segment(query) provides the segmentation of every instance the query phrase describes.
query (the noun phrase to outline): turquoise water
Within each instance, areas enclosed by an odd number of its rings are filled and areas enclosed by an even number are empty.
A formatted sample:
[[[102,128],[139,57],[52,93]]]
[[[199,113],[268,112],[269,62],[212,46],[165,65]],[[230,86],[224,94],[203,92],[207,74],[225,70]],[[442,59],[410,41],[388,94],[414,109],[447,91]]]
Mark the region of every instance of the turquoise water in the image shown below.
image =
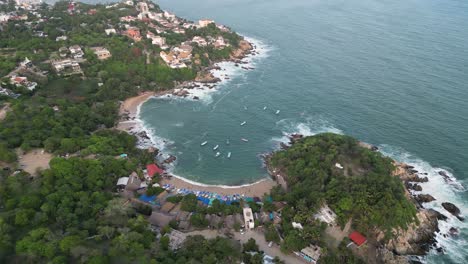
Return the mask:
[[[368,0],[327,1],[303,0],[288,1],[212,0],[159,1],[162,7],[192,20],[209,17],[261,42],[262,55],[253,61],[254,71],[235,70],[226,66],[231,79],[218,87],[217,91],[201,97],[200,101],[177,99],[153,99],[142,106],[141,117],[154,134],[167,140],[166,151],[177,155],[178,161],[174,169],[175,174],[203,183],[236,185],[253,182],[266,176],[259,155],[277,148],[286,132],[300,132],[310,134],[326,131],[345,133],[381,147],[382,152],[399,160],[408,162],[429,174],[430,182],[423,185],[424,191],[433,194],[437,201],[427,205],[445,213],[440,207],[440,202],[451,201],[457,204],[464,214],[468,215],[467,193],[463,187],[468,179],[468,45],[468,2],[460,0],[443,1],[439,0],[380,1]],[[462,229],[461,238],[437,238],[448,254],[442,255],[430,254],[427,261],[431,263],[468,263],[467,225],[452,218],[446,223],[440,223],[443,233],[452,225]],[[453,177],[452,182],[446,182],[436,173],[442,169],[447,170]],[[212,146],[220,144],[221,157],[215,158]],[[241,142],[240,138],[249,138],[249,143]],[[199,144],[206,140],[210,143],[203,147]],[[275,109],[282,110],[278,116],[274,114]],[[231,160],[224,156],[232,151]],[[226,139],[230,140],[230,145],[225,144]],[[244,126],[239,125],[244,121],[248,123]]]
[[[261,43],[261,55],[253,59],[252,64],[255,70],[247,71],[231,66],[223,65],[231,79],[218,86],[215,92],[200,95],[201,101],[168,98],[150,100],[141,107],[141,118],[152,131],[167,152],[175,154],[178,159],[173,173],[188,179],[208,184],[240,185],[267,177],[259,155],[278,148],[280,141],[285,140],[284,133],[297,132],[308,134],[329,131],[351,135],[359,139],[379,146],[384,154],[413,165],[420,171],[428,173],[431,182],[423,184],[424,192],[432,194],[437,200],[426,206],[435,208],[448,215],[440,206],[440,202],[453,201],[468,217],[468,195],[464,187],[468,182],[468,2],[464,0],[296,0],[292,1],[264,0],[164,0],[158,2],[162,7],[188,19],[212,18]],[[441,231],[446,232],[452,225],[460,228],[462,233],[459,238],[448,238],[438,235],[438,241],[448,254],[442,255],[431,253],[426,260],[430,263],[468,263],[468,225],[450,217],[448,222],[441,222]],[[444,169],[453,179],[448,183],[437,173]],[[218,143],[221,156],[216,158],[212,149]],[[228,160],[226,152],[232,152],[232,157]],[[241,142],[240,138],[247,138],[249,143]],[[203,147],[199,144],[206,140],[208,144]],[[282,110],[279,115],[275,114],[276,109]],[[224,144],[228,138],[231,145]]]

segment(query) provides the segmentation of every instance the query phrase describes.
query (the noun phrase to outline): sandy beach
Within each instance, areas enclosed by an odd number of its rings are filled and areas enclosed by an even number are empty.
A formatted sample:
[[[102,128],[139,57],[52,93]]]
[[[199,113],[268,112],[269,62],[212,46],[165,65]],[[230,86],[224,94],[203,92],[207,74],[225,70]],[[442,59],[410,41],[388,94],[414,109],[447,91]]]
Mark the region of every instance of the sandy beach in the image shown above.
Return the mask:
[[[177,188],[181,189],[182,188],[188,189],[196,191],[207,191],[215,193],[222,195],[226,195],[243,194],[248,197],[262,197],[265,193],[269,193],[272,187],[276,186],[276,182],[271,179],[265,179],[249,185],[242,186],[224,187],[212,185],[213,186],[207,185],[192,183],[176,177],[171,177],[171,179],[164,179],[160,181],[161,185],[166,184],[171,184]]]
[[[120,106],[119,113],[121,119],[117,125],[117,129],[124,131],[129,131],[138,123],[137,118],[139,106],[157,93],[148,91],[137,96],[126,99]]]

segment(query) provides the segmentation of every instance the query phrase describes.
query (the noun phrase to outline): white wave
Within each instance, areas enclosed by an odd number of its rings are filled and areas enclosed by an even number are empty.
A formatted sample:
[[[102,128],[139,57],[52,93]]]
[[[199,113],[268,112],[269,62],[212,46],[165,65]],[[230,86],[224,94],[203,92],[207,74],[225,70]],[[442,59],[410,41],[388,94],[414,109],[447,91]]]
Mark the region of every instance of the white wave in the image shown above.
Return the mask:
[[[423,177],[426,172],[429,181],[425,183],[419,183],[424,191],[416,193],[426,193],[432,195],[436,200],[430,203],[422,204],[427,208],[435,209],[448,217],[447,221],[439,221],[440,233],[435,234],[438,245],[444,249],[446,256],[450,258],[454,263],[463,263],[466,257],[466,253],[465,249],[468,248],[468,241],[462,237],[468,232],[468,223],[460,221],[444,209],[441,205],[444,202],[452,202],[459,208],[463,216],[468,217],[468,203],[462,198],[464,187],[449,170],[436,167],[421,159],[407,152],[403,149],[394,147],[387,145],[380,145],[378,149],[385,155],[414,167]],[[449,229],[452,227],[459,229],[461,235],[458,237],[453,237],[449,235]],[[434,249],[427,257],[428,262],[438,254]],[[442,170],[449,174],[450,182],[438,173]]]
[[[267,57],[272,48],[260,40],[253,38],[245,37],[246,40],[253,44],[254,48],[253,52],[245,57],[242,61],[246,63],[241,66],[236,66],[236,63],[229,61],[220,62],[215,64],[216,69],[210,70],[213,76],[220,79],[220,82],[213,84],[208,84],[192,82],[199,87],[189,89],[185,88],[182,89],[188,92],[188,96],[182,97],[171,95],[163,95],[158,98],[162,99],[199,101],[205,104],[209,104],[213,103],[213,95],[219,92],[224,87],[233,80],[237,78],[244,77],[247,70],[242,68],[242,66],[248,68],[253,68],[263,59]],[[181,89],[177,89],[174,91],[178,91]]]
[[[310,136],[322,133],[329,132],[337,134],[343,134],[343,131],[335,127],[327,121],[322,118],[317,118],[309,117],[304,120],[300,121],[296,119],[283,119],[277,122],[276,121],[276,125],[282,132],[282,137],[274,137],[270,140],[278,144],[282,143],[287,144],[289,143],[289,136],[292,134],[300,134],[304,136]]]

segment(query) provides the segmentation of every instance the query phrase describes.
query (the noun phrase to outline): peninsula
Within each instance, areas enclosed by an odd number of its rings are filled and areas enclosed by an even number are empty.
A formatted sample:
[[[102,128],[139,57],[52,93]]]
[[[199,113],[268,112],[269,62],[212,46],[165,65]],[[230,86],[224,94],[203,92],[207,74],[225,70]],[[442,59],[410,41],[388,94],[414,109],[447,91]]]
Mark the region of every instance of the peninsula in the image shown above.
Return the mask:
[[[413,195],[410,191],[422,188],[413,182],[424,181],[408,166],[396,163],[349,136],[322,134],[310,137],[292,135],[292,143],[266,157],[266,165],[272,177],[247,186],[218,187],[192,183],[174,176],[165,168],[178,157],[171,156],[162,161],[155,158],[160,151],[153,146],[138,147],[139,141],[150,138],[143,131],[133,130],[138,124],[138,107],[154,95],[190,96],[190,89],[198,89],[201,82],[212,84],[220,81],[212,73],[218,62],[230,61],[241,68],[245,57],[256,53],[254,45],[228,27],[207,18],[194,22],[181,18],[149,1],[125,1],[106,5],[64,1],[49,5],[36,0],[0,0],[0,175],[0,263],[188,263],[363,263],[408,263],[407,255],[423,255],[433,246],[439,220],[444,220],[446,216],[433,210],[424,209],[423,203],[432,199],[430,195]],[[444,207],[462,222],[463,218],[455,204],[445,203]]]

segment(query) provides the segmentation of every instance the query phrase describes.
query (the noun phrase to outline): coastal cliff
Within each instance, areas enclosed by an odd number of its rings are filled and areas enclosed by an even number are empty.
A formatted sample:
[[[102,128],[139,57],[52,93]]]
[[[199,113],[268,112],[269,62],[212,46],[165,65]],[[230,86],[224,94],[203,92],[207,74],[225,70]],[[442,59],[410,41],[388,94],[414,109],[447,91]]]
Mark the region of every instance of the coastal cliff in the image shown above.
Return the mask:
[[[400,182],[402,195],[407,202],[400,201],[402,205],[415,207],[415,215],[405,225],[397,226],[388,231],[388,223],[380,228],[376,226],[373,232],[367,232],[368,244],[364,247],[352,251],[369,263],[409,263],[408,256],[423,256],[432,248],[443,250],[437,247],[436,234],[439,230],[439,221],[443,221],[448,218],[436,210],[424,208],[423,204],[436,199],[429,194],[418,193],[423,189],[420,184],[429,181],[424,173],[416,171],[414,167],[385,158],[378,151],[377,147],[360,142],[354,143],[346,139],[340,143],[344,139],[330,137],[314,141],[300,135],[294,134],[290,137],[289,145],[281,144],[281,150],[265,157],[266,165],[271,176],[288,192],[294,192],[303,187],[297,187],[299,181],[310,181],[302,176],[290,175],[291,172],[297,173],[297,166],[303,166],[303,164],[316,164],[314,160],[305,157],[312,157],[310,151],[317,151],[316,146],[328,152],[330,148],[340,150],[334,154],[336,158],[329,161],[330,165],[325,166],[319,155],[318,163],[324,171],[328,171],[330,178],[343,178],[344,182],[349,182],[349,177],[360,177],[360,173],[368,173],[370,168],[381,165],[389,160],[388,180],[397,178]],[[383,159],[374,165],[368,165],[362,161],[358,163],[351,161],[369,156],[373,156],[376,160]],[[344,208],[342,199],[336,204],[330,206],[339,212]],[[445,204],[455,215],[459,213],[453,205]],[[329,144],[332,140],[336,141],[327,148],[322,146]],[[312,167],[304,170],[313,172],[316,168]],[[353,151],[343,151],[342,148],[348,148]],[[322,159],[328,154],[322,152]],[[289,155],[293,155],[294,159],[289,160]],[[303,158],[299,153],[305,153]],[[335,199],[333,194],[329,199]],[[375,177],[375,173],[368,176]],[[354,224],[359,221],[353,219]],[[356,227],[363,224],[359,222]],[[326,191],[326,187],[320,187]],[[390,215],[396,214],[396,211]]]

